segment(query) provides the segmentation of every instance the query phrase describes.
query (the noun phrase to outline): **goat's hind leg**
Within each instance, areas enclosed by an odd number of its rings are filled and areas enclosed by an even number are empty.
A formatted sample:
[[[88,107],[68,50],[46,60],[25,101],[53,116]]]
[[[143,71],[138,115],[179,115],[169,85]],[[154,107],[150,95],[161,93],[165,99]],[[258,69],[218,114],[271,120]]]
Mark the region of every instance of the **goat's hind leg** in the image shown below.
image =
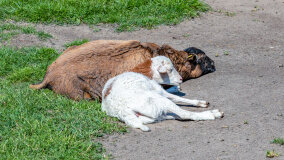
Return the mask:
[[[134,112],[128,115],[123,118],[124,122],[129,126],[133,128],[139,128],[143,131],[148,132],[146,131],[150,131],[149,126],[148,128],[145,124],[144,126],[142,120],[137,117]]]
[[[142,115],[139,115],[138,117],[141,121],[143,124],[148,124],[156,122],[154,121],[156,120]]]
[[[93,98],[94,99],[100,100],[99,94],[100,95],[102,94],[95,89],[88,83],[81,78],[78,77],[78,81],[80,90],[83,92],[82,97],[82,98],[87,99]]]
[[[167,102],[166,100],[164,104],[167,106],[165,106],[168,111],[173,113],[177,115],[180,119],[185,120],[214,120],[215,118],[219,118],[223,117],[223,112],[221,112],[218,110],[212,110],[201,112],[192,112],[185,110],[182,109],[174,103],[172,101],[168,100]]]

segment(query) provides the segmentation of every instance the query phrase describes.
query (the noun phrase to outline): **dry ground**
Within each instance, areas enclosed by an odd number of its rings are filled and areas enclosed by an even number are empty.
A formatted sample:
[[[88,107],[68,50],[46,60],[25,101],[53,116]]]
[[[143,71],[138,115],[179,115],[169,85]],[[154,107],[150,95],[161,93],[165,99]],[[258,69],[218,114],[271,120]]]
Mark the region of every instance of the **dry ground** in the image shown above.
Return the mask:
[[[11,40],[11,45],[19,46],[42,45],[62,50],[64,44],[77,39],[86,38],[90,40],[103,39],[133,39],[161,44],[166,43],[177,49],[183,49],[189,46],[193,46],[203,49],[216,63],[217,71],[199,78],[187,81],[181,86],[187,98],[208,100],[212,104],[208,109],[220,109],[225,113],[225,117],[221,120],[193,122],[195,121],[164,121],[160,123],[149,125],[152,131],[147,134],[135,129],[129,129],[129,133],[122,135],[112,135],[101,140],[108,152],[116,159],[205,159],[209,160],[224,159],[260,160],[265,158],[266,150],[274,150],[281,155],[275,159],[284,159],[284,147],[269,143],[276,137],[284,137],[284,15],[284,0],[237,0],[233,1],[219,0],[205,0],[212,7],[213,11],[203,14],[198,18],[184,22],[176,26],[161,26],[156,29],[150,30],[143,29],[132,32],[116,33],[111,25],[101,25],[96,27],[101,31],[95,32],[86,25],[76,26],[36,25],[36,29],[41,29],[55,37],[44,42],[38,40],[34,35],[21,35]],[[208,110],[199,108],[183,107],[192,111]]]

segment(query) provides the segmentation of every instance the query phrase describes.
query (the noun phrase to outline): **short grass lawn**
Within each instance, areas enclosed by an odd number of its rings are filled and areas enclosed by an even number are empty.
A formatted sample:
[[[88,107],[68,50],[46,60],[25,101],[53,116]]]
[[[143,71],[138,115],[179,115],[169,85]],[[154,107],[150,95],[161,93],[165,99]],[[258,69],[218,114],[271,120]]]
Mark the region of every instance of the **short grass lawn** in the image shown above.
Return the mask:
[[[200,12],[206,11],[210,8],[206,4],[198,0],[55,0],[6,0],[2,0],[0,3],[0,19],[4,20],[11,19],[18,21],[23,21],[41,23],[72,24],[79,24],[84,23],[88,24],[107,23],[114,23],[118,24],[117,31],[133,30],[136,27],[140,27],[151,28],[157,25],[164,24],[176,24],[184,19],[198,16]]]
[[[56,94],[51,91],[46,89],[40,90],[32,90],[28,88],[29,84],[40,81],[45,73],[46,68],[53,60],[57,58],[59,54],[54,49],[46,48],[32,48],[14,49],[7,47],[0,47],[0,127],[0,159],[102,159],[107,157],[104,153],[102,146],[96,139],[104,134],[116,132],[126,132],[125,127],[118,123],[116,119],[110,118],[100,111],[100,104],[93,101],[82,101],[76,102]]]

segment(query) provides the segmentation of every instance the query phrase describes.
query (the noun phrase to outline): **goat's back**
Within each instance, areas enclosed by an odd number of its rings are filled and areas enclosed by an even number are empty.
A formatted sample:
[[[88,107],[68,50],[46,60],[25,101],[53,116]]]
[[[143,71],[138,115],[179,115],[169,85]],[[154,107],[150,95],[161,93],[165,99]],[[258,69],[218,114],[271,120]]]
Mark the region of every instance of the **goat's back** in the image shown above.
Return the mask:
[[[156,99],[157,100],[161,99],[162,95],[161,92],[162,88],[156,81],[152,80],[145,76],[139,73],[130,72],[126,72],[109,79],[106,83],[103,90],[102,107],[102,111],[105,111],[108,115],[119,118],[121,120],[125,117],[132,113],[132,111],[137,111],[142,109],[153,117],[158,117],[158,115],[161,115],[164,109],[162,105],[153,106],[152,101]]]
[[[105,83],[108,79],[126,71],[129,71],[137,65],[152,57],[152,53],[147,49],[141,45],[139,41],[102,40],[97,40],[86,43],[80,46],[76,46],[70,47],[63,52],[48,68],[41,84],[36,85],[32,85],[29,87],[38,89],[43,88],[48,88],[60,94],[66,95],[73,99],[83,99],[86,94],[88,98],[101,99],[101,92]],[[93,96],[92,94],[90,90],[93,90]]]

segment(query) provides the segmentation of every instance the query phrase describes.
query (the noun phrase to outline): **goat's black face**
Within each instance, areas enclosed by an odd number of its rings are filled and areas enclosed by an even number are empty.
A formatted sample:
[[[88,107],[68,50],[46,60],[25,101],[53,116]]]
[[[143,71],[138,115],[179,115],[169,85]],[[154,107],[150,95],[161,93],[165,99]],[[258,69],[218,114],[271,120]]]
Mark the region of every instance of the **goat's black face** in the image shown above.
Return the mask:
[[[214,63],[214,61],[209,58],[209,57],[205,55],[204,57],[204,55],[200,57],[199,60],[200,62],[199,63],[203,72],[203,74],[204,74],[216,71]]]
[[[189,54],[195,55],[195,57],[191,63],[193,63],[197,65],[199,64],[202,71],[202,74],[205,74],[216,71],[215,64],[214,66],[214,61],[209,58],[203,51],[197,48],[193,47],[190,47],[184,50],[184,51],[188,53]]]

